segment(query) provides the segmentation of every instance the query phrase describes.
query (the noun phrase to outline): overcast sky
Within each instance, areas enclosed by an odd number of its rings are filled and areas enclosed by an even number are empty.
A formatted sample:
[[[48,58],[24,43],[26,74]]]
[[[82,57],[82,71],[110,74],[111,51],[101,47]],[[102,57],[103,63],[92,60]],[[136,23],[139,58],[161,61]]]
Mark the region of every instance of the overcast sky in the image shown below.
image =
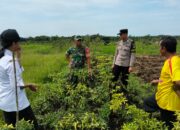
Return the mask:
[[[76,35],[97,34],[117,36],[116,35],[120,28],[128,28],[130,35],[136,35],[136,36],[149,34],[154,35],[165,34],[176,35],[180,35],[180,0],[1,0],[0,5],[0,32],[8,28],[15,28],[21,35],[25,37],[29,36],[46,35],[53,36],[51,35],[67,36]]]

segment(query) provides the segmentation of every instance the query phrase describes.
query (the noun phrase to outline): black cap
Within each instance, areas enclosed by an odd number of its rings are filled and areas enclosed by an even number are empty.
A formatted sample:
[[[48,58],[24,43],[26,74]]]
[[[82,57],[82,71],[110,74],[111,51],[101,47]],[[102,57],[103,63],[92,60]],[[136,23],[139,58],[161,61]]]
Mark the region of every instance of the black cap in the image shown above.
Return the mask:
[[[1,44],[3,48],[7,48],[7,47],[11,46],[12,42],[17,42],[23,40],[21,37],[20,39],[20,37],[16,30],[14,29],[6,29],[8,30],[4,30],[1,34],[0,36]]]
[[[80,36],[75,36],[74,39],[76,41],[82,40],[82,37]]]
[[[121,29],[119,33],[116,35],[128,34],[128,29]]]

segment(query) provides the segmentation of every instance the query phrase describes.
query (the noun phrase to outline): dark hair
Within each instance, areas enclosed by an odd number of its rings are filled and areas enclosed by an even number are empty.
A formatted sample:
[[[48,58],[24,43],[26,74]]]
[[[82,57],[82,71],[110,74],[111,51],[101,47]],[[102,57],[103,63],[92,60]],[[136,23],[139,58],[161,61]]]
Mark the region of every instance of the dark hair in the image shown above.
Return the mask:
[[[4,49],[1,49],[0,52],[0,60],[4,55]]]
[[[6,49],[10,47],[11,45],[12,47],[13,42],[11,41],[3,41],[2,39],[1,43],[3,47],[3,49]],[[15,42],[16,42],[16,41],[15,40]]]
[[[4,30],[1,34],[0,36],[1,42],[1,44],[4,49],[9,48],[11,45],[12,47],[13,42],[18,42],[21,38],[20,39],[19,35],[15,29],[6,29],[8,30]]]
[[[160,43],[161,47],[165,47],[167,51],[171,53],[175,53],[176,51],[177,41],[174,37],[170,36],[162,38],[161,42]]]

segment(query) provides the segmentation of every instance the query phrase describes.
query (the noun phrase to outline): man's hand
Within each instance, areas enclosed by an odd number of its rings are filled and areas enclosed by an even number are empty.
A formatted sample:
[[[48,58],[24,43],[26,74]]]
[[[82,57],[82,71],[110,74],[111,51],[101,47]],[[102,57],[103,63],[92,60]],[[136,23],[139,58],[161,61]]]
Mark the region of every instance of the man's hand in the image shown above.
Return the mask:
[[[128,69],[129,73],[133,72],[133,68],[131,67],[129,67],[129,71]]]
[[[162,80],[158,79],[159,80],[155,80],[151,81],[151,85],[157,85],[159,83],[164,82]]]
[[[16,52],[17,57],[20,61],[21,57],[21,48],[18,48],[18,50]]]
[[[175,91],[179,98],[180,98],[180,91],[178,90],[176,91]]]
[[[37,90],[37,85],[33,84],[28,84],[26,85],[31,91],[36,92]]]

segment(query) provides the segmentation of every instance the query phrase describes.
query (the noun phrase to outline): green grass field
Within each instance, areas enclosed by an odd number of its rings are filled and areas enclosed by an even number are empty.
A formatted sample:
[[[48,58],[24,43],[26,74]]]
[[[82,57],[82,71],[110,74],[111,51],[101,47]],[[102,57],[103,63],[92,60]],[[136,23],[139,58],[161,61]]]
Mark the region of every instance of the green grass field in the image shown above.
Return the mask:
[[[67,63],[65,57],[65,53],[68,48],[69,47],[74,45],[72,44],[62,48],[56,46],[52,44],[43,44],[29,43],[22,46],[23,50],[22,55],[22,63],[25,69],[24,75],[23,75],[25,82],[32,82],[40,84],[46,81],[47,76],[54,72],[67,71],[68,67],[67,68]],[[91,51],[91,55],[95,56],[102,55],[113,56],[115,52],[116,45],[112,43],[112,44],[107,45],[99,44],[94,45],[94,44],[90,46]],[[138,43],[137,41],[136,46],[137,55],[159,55],[159,45],[155,44],[146,45],[139,42]],[[180,51],[180,45],[178,45],[178,54]]]
[[[64,47],[57,47],[56,45],[52,44],[45,44],[27,43],[24,45],[22,45],[22,50],[23,48],[22,55],[22,63],[24,67],[25,71],[23,74],[24,80],[27,83],[35,83],[39,85],[39,87],[43,85],[43,83],[47,82],[48,80],[48,76],[54,73],[64,71],[68,71],[67,62],[65,58],[65,53],[68,48],[68,47],[73,46],[73,43],[69,45],[69,44]],[[107,45],[99,44],[94,44],[90,46],[91,51],[91,55],[95,56],[102,55],[113,56],[115,52],[116,44],[112,43]],[[159,55],[159,45],[155,44],[146,45],[139,42],[138,43],[137,41],[136,46],[137,55]],[[180,46],[178,46],[178,54],[180,51]],[[31,96],[31,92],[29,96],[30,98]],[[29,99],[33,100],[33,97]]]

